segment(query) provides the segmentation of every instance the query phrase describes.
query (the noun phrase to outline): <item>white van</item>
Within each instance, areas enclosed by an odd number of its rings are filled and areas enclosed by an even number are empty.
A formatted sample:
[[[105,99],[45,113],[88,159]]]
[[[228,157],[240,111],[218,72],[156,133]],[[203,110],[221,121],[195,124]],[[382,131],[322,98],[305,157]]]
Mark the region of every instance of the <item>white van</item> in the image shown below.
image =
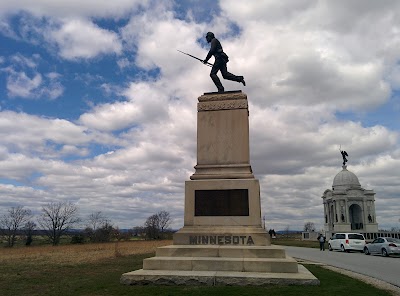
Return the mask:
[[[344,252],[348,252],[352,250],[357,251],[363,252],[366,243],[365,239],[363,235],[359,233],[337,233],[332,236],[332,237],[328,242],[328,247],[330,251],[335,250],[340,250]]]

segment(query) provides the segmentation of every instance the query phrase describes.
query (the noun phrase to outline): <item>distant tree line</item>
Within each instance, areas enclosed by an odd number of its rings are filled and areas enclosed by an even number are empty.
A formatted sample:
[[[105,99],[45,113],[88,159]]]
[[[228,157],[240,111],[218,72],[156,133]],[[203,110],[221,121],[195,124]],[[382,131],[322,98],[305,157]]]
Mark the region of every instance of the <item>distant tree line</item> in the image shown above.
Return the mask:
[[[42,206],[40,215],[34,220],[31,210],[25,209],[21,206],[16,207],[12,207],[4,214],[0,216],[0,243],[4,243],[8,247],[13,247],[18,240],[24,239],[26,247],[32,244],[35,235],[46,237],[48,242],[55,246],[60,244],[62,237],[71,237],[70,243],[101,242],[108,242],[114,240],[128,240],[133,238],[140,239],[161,239],[170,238],[172,232],[169,228],[172,221],[169,213],[165,211],[161,211],[148,217],[143,226],[137,226],[127,231],[120,231],[119,228],[113,225],[110,220],[99,211],[90,214],[84,221],[78,216],[78,209],[77,205],[70,202],[58,202],[46,204]],[[85,225],[83,230],[75,230],[83,221]]]

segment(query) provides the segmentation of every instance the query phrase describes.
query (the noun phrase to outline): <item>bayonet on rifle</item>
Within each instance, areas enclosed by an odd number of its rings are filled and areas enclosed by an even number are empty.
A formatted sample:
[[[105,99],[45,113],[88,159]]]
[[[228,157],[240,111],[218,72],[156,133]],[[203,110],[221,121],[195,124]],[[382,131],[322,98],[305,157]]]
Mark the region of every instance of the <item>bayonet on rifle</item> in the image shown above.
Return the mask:
[[[178,51],[193,58],[198,60],[202,62],[203,62],[203,60],[199,58],[184,52],[179,50],[176,51]],[[210,67],[211,67],[214,65],[212,64],[208,62],[204,64]]]

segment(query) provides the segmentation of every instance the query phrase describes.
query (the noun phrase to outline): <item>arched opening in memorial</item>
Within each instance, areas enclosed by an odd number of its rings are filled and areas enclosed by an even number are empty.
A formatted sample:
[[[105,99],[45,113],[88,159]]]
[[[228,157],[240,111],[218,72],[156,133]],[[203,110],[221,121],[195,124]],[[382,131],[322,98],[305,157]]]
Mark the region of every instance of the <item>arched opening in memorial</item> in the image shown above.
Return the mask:
[[[363,229],[363,223],[362,214],[362,210],[360,206],[356,204],[354,204],[350,206],[349,211],[350,217],[351,229],[354,230]]]

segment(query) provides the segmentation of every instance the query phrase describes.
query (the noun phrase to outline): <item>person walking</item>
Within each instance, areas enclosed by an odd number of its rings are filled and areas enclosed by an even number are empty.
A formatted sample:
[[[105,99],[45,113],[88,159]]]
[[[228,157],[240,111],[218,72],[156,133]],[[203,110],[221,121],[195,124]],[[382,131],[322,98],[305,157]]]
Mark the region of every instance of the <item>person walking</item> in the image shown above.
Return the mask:
[[[221,71],[223,78],[228,80],[235,81],[241,83],[245,86],[246,84],[243,76],[237,76],[227,71],[227,63],[229,59],[225,52],[224,52],[221,44],[219,40],[215,36],[211,31],[206,34],[206,39],[208,43],[211,43],[210,49],[206,57],[203,61],[205,65],[211,57],[214,56],[215,60],[210,73],[210,76],[217,88],[219,92],[224,92],[224,88],[220,80],[217,75],[218,71]]]
[[[325,251],[325,243],[326,239],[324,235],[321,232],[317,238],[319,242],[320,247],[320,251]]]

